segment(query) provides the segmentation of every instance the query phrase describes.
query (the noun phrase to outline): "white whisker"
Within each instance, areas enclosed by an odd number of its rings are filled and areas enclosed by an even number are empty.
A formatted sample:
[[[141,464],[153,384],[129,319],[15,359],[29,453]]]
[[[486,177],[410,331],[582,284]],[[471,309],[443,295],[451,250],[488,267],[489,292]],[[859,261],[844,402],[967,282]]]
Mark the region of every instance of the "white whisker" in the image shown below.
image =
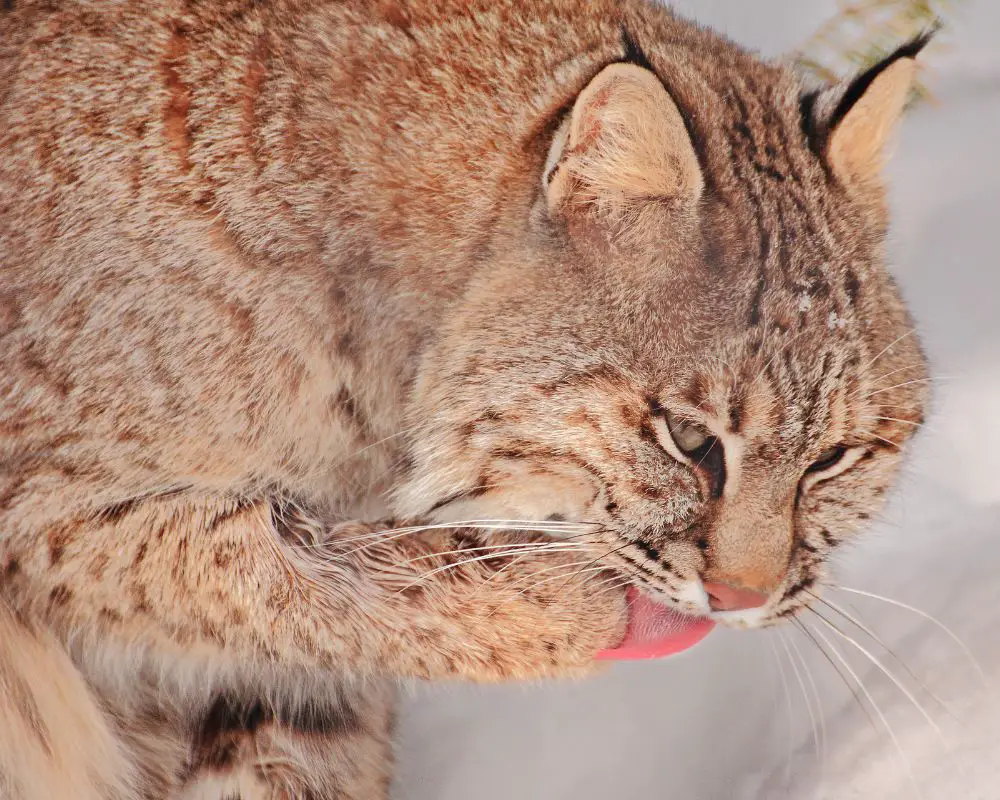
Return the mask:
[[[920,427],[923,423],[913,420],[908,420],[894,417],[874,415],[875,416],[861,416],[860,419],[865,420],[872,420],[894,422],[910,425],[916,427]]]
[[[877,355],[864,365],[862,369],[867,369],[873,365],[886,353],[891,350],[891,348],[904,339],[913,334],[916,333],[916,328],[913,328],[895,339],[880,351]]]
[[[816,712],[819,720],[819,731],[820,739],[819,743],[820,759],[820,784],[822,788],[825,778],[828,737],[821,696],[808,664],[794,637],[788,636],[786,640],[802,667],[814,699]]]
[[[400,594],[437,574],[471,564],[501,557],[501,556],[495,553],[490,553],[478,556],[442,566],[429,571],[423,574],[413,581],[396,592],[396,594]],[[515,554],[520,555],[520,551],[516,551]],[[540,549],[533,552],[543,552]],[[558,547],[556,550],[562,551]]]
[[[400,565],[408,565],[420,561],[443,556],[485,551],[503,551],[491,554],[498,558],[508,555],[515,555],[530,554],[534,552],[547,552],[563,550],[571,550],[588,549],[589,545],[585,543],[540,542],[536,543],[519,543],[495,545],[488,545],[428,553],[400,562]]]
[[[361,448],[344,457],[334,465],[335,469],[358,457],[368,451],[399,437],[407,435],[416,431],[419,426],[412,426],[412,427],[398,431]]]
[[[904,695],[923,717],[946,747],[950,747],[950,744],[935,721],[913,694],[897,676],[885,667],[881,661],[853,638],[820,614],[814,611],[827,627],[860,652],[886,676]]]
[[[871,431],[867,431],[868,435],[870,435],[891,446],[897,449],[901,449],[901,445],[898,443],[882,436]]]
[[[916,685],[942,708],[949,716],[953,716],[946,703],[923,683],[913,671],[878,635],[873,629],[832,601],[817,595],[806,589],[807,593],[855,626],[880,646],[893,659],[904,669]]]
[[[919,383],[935,382],[943,379],[939,377],[935,377],[933,378],[923,378],[910,380],[887,387],[874,390],[864,395],[862,399],[866,400],[876,395],[886,392],[912,385]]]
[[[876,713],[885,728],[904,767],[919,796],[923,798],[923,794],[912,770],[912,766],[895,733],[884,714],[867,688],[849,663],[831,641],[815,626],[809,625],[814,634],[820,638],[854,680]]]
[[[773,638],[768,637],[778,668],[786,702],[787,718],[787,742],[788,753],[785,759],[785,774],[784,778],[786,793],[791,783],[791,770],[793,755],[794,740],[793,736],[794,720],[790,689],[783,664]]]
[[[593,559],[584,559],[579,561],[571,562],[568,564],[558,564],[533,571],[519,578],[510,584],[511,588],[521,585],[526,581],[528,581],[540,575],[545,574],[560,569],[572,569],[583,566],[588,566],[593,563]]]
[[[561,534],[568,530],[578,530],[584,526],[597,527],[592,523],[576,524],[576,528],[566,528],[550,527],[551,523],[543,522],[527,522],[480,520],[447,523],[436,523],[382,530],[357,536],[330,539],[320,543],[294,545],[290,547],[300,549],[324,549],[336,544],[368,540],[370,544],[342,553],[338,553],[338,557],[344,557],[368,548],[374,544],[390,541],[411,534],[434,530],[444,530],[458,528],[480,530],[514,531]],[[563,540],[578,537],[562,537]]]
[[[793,618],[792,622],[796,627],[810,642],[822,656],[845,686],[859,708],[866,717],[873,731],[879,730],[872,715],[864,704],[855,687],[851,685],[842,671],[801,619]]]
[[[832,587],[841,591],[881,601],[908,611],[921,617],[935,625],[949,637],[964,653],[970,663],[978,673],[985,688],[992,688],[985,672],[980,664],[964,641],[942,622],[925,611],[897,600],[866,591],[840,585]]]
[[[568,581],[583,575],[601,571],[607,568],[600,565],[593,567],[578,570],[567,575],[557,575],[538,581],[527,587],[517,592],[512,596],[503,601],[500,605],[503,606],[515,601],[527,592],[532,591],[543,585],[556,580],[564,580]],[[558,565],[567,568],[571,568],[579,564],[571,564],[569,565]],[[588,562],[578,562],[584,564]]]
[[[816,758],[820,760],[820,741],[818,729],[817,719],[813,709],[811,697],[806,689],[806,685],[798,666],[793,657],[792,652],[782,630],[778,628],[777,632],[779,640],[782,644],[795,677],[799,685],[811,724],[813,742]]]

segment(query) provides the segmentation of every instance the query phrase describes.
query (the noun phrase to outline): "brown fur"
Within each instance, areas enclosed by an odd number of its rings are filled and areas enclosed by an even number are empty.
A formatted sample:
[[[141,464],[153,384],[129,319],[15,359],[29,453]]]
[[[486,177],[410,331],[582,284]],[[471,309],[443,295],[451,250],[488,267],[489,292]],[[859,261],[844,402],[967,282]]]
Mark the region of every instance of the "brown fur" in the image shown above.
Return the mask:
[[[877,168],[913,72],[909,53],[880,73],[850,109],[850,85],[811,92],[790,69],[768,64],[642,0],[482,0],[99,3],[17,1],[0,11],[0,722],[0,796],[12,798],[382,798],[387,790],[392,682],[405,677],[487,680],[590,674],[595,652],[622,639],[625,578],[679,608],[705,613],[702,579],[771,593],[760,614],[719,618],[734,624],[767,624],[802,608],[830,550],[879,509],[906,440],[922,420],[924,364],[904,306],[881,261],[886,220]],[[726,453],[689,461],[672,445],[666,416],[702,427]],[[453,524],[378,536],[384,515]],[[484,532],[463,521],[525,520],[537,532]],[[838,468],[813,474],[809,465],[835,445],[849,448]],[[557,549],[545,534],[576,533]]]

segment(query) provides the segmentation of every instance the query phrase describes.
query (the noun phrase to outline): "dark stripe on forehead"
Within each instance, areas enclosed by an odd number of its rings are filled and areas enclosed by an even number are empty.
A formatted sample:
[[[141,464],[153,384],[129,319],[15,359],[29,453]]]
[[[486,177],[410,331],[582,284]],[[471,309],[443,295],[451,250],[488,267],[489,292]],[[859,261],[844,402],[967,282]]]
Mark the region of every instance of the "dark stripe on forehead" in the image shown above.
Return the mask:
[[[682,395],[685,400],[691,405],[697,408],[702,408],[708,399],[710,388],[707,377],[700,373],[696,373],[693,377],[687,389]]]
[[[729,430],[733,433],[740,433],[742,427],[744,415],[744,407],[746,400],[746,386],[741,382],[734,386],[729,396],[729,407],[728,411],[729,423]]]
[[[761,310],[764,294],[767,288],[767,281],[763,268],[758,276],[757,287],[751,302],[748,322],[750,326],[756,326],[760,323],[761,317]]]
[[[856,305],[861,286],[859,279],[853,270],[849,266],[846,271],[844,286],[844,290],[851,305]]]

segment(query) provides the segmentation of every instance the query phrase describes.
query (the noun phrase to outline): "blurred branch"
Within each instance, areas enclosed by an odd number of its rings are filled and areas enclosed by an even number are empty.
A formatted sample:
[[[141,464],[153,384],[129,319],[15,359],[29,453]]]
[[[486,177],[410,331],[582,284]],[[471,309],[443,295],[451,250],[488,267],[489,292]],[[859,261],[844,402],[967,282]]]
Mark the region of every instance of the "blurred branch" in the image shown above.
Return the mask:
[[[900,45],[938,24],[946,28],[961,0],[838,0],[839,13],[823,24],[803,46],[798,54],[799,63],[810,73],[823,82],[833,82],[844,76],[861,71],[890,54]],[[918,80],[911,102],[918,102],[932,97],[924,80]],[[928,55],[944,50],[946,46],[939,33],[925,51]]]

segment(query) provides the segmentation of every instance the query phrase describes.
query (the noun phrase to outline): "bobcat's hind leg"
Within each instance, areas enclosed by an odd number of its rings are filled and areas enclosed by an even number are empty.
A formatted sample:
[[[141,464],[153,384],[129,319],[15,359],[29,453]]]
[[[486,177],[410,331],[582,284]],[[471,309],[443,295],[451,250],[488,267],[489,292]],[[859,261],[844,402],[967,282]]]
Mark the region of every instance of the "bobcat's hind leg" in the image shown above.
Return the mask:
[[[333,714],[314,708],[281,720],[257,703],[234,705],[230,700],[221,700],[210,710],[192,747],[192,775],[176,796],[176,800],[352,800],[386,800],[391,776],[392,759],[390,737],[393,719],[393,693],[388,686],[373,685],[353,692]]]
[[[134,800],[135,777],[127,750],[116,736],[88,686],[60,644],[48,633],[19,618],[0,599],[0,800]]]

